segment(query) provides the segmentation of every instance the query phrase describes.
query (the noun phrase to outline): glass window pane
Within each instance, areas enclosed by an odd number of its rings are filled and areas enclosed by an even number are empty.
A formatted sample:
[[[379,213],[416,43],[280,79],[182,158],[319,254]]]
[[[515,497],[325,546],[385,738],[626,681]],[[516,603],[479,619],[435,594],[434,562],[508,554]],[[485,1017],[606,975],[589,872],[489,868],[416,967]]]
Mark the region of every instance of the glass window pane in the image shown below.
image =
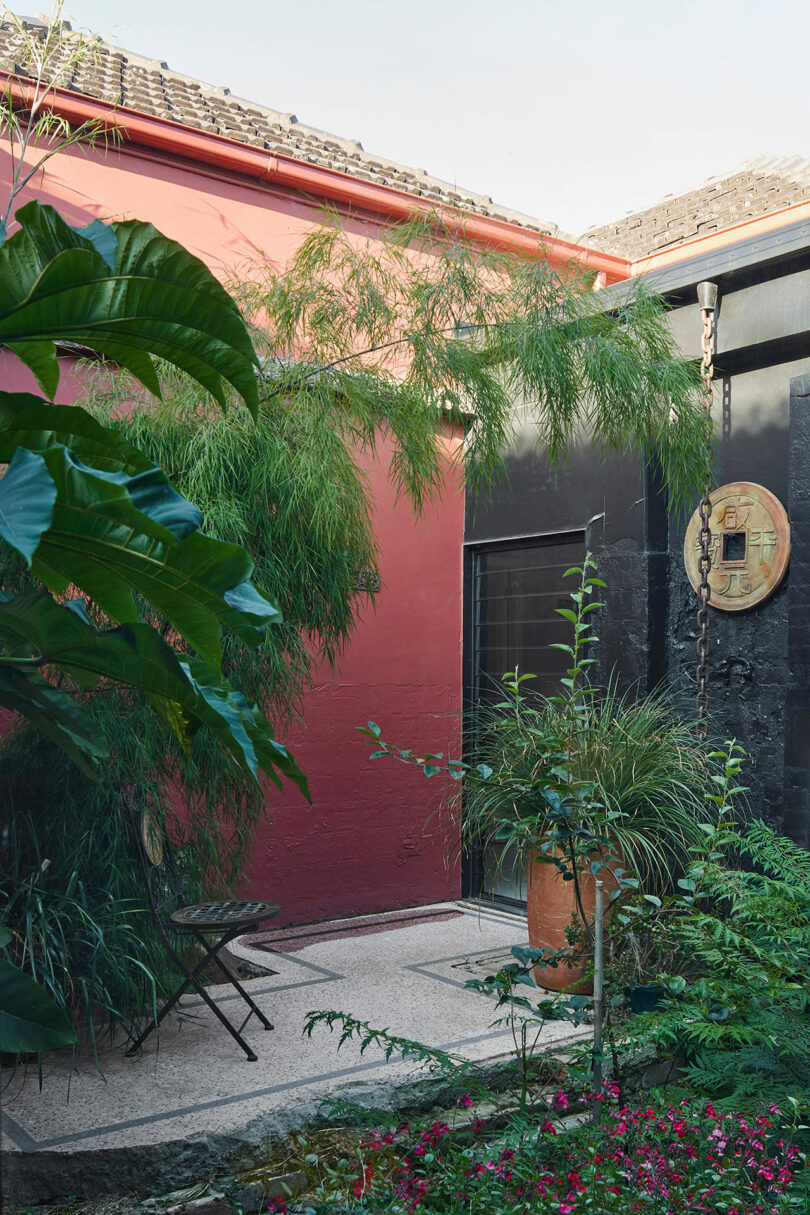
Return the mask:
[[[500,697],[502,676],[518,667],[521,673],[531,673],[538,677],[531,682],[531,691],[549,695],[559,691],[559,681],[569,663],[568,655],[549,647],[552,642],[571,642],[571,624],[555,613],[557,608],[571,606],[569,592],[574,589],[575,578],[564,579],[565,570],[582,564],[585,554],[585,534],[580,532],[510,544],[485,546],[475,552],[473,560],[473,685],[471,690],[474,702]],[[509,857],[498,859],[499,849],[490,847],[479,862],[483,878],[482,889],[472,893],[495,899],[525,902],[525,881]]]

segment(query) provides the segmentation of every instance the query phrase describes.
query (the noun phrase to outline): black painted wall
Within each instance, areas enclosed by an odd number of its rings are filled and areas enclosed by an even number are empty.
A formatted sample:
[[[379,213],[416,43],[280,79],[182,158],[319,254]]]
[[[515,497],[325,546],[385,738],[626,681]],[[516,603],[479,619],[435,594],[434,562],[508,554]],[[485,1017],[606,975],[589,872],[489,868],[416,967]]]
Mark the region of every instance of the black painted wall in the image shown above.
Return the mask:
[[[599,575],[608,583],[609,610],[600,614],[598,658],[607,671],[616,666],[624,685],[648,686],[648,597],[645,476],[641,461],[633,457],[614,459],[601,466],[584,450],[576,453],[569,466],[553,471],[535,457],[527,435],[527,448],[508,457],[508,482],[497,488],[490,504],[467,502],[467,544],[584,529],[587,547],[598,561]]]
[[[783,830],[810,848],[810,374],[792,379],[790,406],[790,446],[789,459],[790,481],[789,508],[792,530],[792,548],[787,590],[787,683],[784,707],[784,805]]]
[[[810,272],[795,256],[746,273],[739,250],[734,273],[711,272],[720,287],[715,392],[717,485],[742,479],[766,485],[787,507],[792,527],[791,563],[785,580],[771,599],[747,612],[711,612],[710,696],[713,731],[721,738],[735,737],[748,751],[746,778],[750,807],[810,847]],[[665,680],[686,696],[694,695],[696,599],[683,569],[684,520],[669,519],[651,472],[640,457],[628,457],[599,464],[583,449],[567,467],[554,473],[533,456],[533,436],[527,428],[508,460],[508,479],[496,491],[490,505],[468,501],[467,544],[583,528],[607,585],[607,605],[599,622],[601,679],[613,670],[624,687],[650,688]],[[700,332],[695,283],[710,275],[696,263],[677,287],[671,328],[685,353],[698,357]]]

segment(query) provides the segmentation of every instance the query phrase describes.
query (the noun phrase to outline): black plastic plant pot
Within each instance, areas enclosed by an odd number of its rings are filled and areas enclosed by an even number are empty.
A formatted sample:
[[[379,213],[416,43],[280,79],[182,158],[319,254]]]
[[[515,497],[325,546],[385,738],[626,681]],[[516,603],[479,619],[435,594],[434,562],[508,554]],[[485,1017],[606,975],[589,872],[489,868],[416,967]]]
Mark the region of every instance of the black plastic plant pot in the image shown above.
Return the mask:
[[[630,1008],[633,1014],[638,1014],[653,1011],[660,1006],[667,994],[664,986],[654,985],[635,985],[627,990]]]

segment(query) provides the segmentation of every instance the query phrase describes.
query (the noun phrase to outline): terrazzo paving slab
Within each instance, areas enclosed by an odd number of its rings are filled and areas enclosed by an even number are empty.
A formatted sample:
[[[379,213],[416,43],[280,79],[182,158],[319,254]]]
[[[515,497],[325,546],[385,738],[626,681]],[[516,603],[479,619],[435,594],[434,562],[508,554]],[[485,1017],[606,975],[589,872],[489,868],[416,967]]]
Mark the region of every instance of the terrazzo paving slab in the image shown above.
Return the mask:
[[[379,1101],[381,1092],[406,1082],[415,1071],[411,1061],[387,1060],[375,1046],[361,1056],[359,1046],[349,1042],[337,1051],[337,1036],[318,1026],[310,1039],[301,1034],[308,1010],[339,1009],[371,1024],[476,1061],[495,1059],[509,1050],[510,1032],[493,1028],[494,1000],[463,987],[468,978],[488,974],[508,960],[511,946],[526,943],[525,918],[461,904],[444,904],[391,917],[365,917],[307,930],[268,931],[239,944],[239,953],[276,973],[249,981],[250,995],[276,1026],[266,1033],[253,1017],[243,1034],[260,1058],[251,1063],[199,998],[184,998],[181,1016],[170,1017],[137,1058],[124,1058],[125,1043],[103,1050],[100,1075],[91,1056],[74,1061],[70,1050],[47,1055],[41,1091],[34,1068],[2,1078],[2,1140],[7,1177],[13,1177],[16,1200],[32,1201],[36,1192],[60,1187],[51,1177],[55,1170],[70,1192],[90,1191],[88,1177],[102,1167],[135,1185],[173,1168],[173,1179],[210,1165],[215,1157],[249,1160],[262,1141],[300,1124],[306,1109],[312,1114],[326,1097]],[[227,986],[210,988],[237,1025],[242,1021],[240,996]],[[543,1042],[547,1047],[576,1036],[566,1024],[546,1027]]]

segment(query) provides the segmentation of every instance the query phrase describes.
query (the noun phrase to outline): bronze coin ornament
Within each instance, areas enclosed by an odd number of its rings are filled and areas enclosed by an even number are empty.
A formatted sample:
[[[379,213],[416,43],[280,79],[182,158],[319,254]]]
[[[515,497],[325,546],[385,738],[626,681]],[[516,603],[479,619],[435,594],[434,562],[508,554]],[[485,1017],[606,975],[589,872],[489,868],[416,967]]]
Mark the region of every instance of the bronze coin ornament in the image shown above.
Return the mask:
[[[712,608],[724,611],[739,611],[751,608],[767,599],[779,586],[787,570],[790,548],[790,525],[784,506],[768,489],[755,483],[735,482],[720,487],[711,493],[709,603]],[[693,588],[697,591],[700,581],[698,562],[700,554],[700,516],[697,510],[688,523],[684,543],[684,559],[686,571]]]

